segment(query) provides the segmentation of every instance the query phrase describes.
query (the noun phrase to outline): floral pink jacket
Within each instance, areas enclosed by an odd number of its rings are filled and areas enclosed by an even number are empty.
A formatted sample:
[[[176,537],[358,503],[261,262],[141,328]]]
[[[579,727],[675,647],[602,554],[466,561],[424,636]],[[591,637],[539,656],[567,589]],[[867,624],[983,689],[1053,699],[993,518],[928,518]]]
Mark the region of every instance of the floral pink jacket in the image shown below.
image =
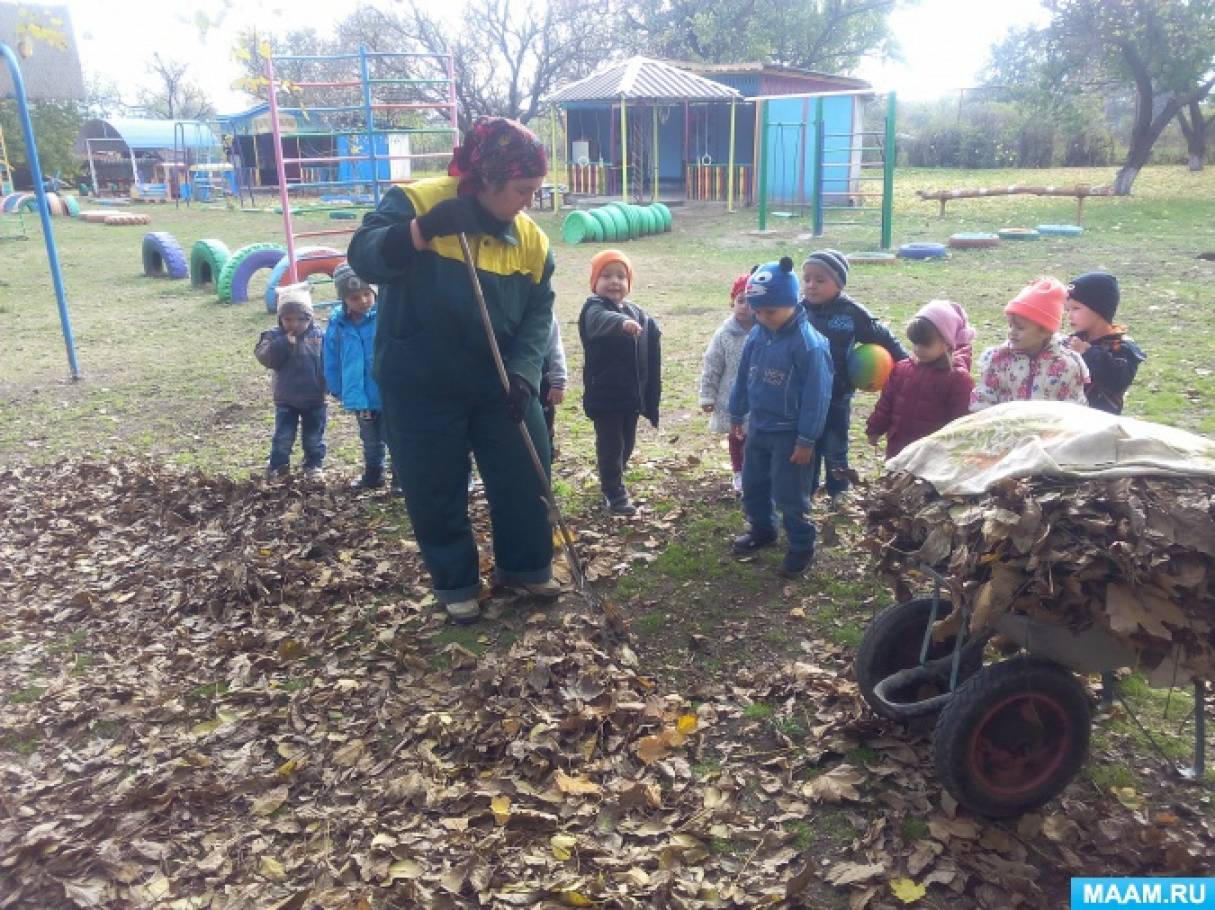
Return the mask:
[[[979,378],[972,391],[969,409],[973,412],[998,404],[1019,400],[1047,400],[1071,402],[1083,405],[1087,404],[1084,389],[1090,380],[1089,372],[1082,358],[1066,347],[1063,337],[1056,333],[1039,354],[1029,355],[1015,351],[1007,343],[985,350],[979,360]]]

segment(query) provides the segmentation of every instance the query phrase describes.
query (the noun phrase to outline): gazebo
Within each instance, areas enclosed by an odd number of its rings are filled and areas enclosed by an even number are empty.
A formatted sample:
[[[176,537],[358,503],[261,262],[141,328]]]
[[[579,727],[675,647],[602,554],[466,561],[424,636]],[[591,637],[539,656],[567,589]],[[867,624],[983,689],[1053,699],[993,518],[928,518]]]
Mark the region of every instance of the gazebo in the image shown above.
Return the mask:
[[[548,100],[565,113],[570,194],[597,196],[619,195],[626,199],[660,199],[665,190],[669,198],[684,198],[689,177],[688,162],[719,162],[723,196],[732,204],[736,188],[749,185],[749,175],[737,172],[734,151],[735,107],[744,100],[739,90],[661,61],[637,56],[598,71],[553,93]],[[708,135],[708,109],[729,113],[729,138]]]
[[[208,124],[191,120],[161,120],[126,118],[91,119],[84,123],[76,141],[77,151],[87,159],[95,193],[124,195],[134,186],[159,182],[157,171],[163,165],[175,165],[185,160],[187,151],[193,159],[222,157],[222,149],[214,132]]]

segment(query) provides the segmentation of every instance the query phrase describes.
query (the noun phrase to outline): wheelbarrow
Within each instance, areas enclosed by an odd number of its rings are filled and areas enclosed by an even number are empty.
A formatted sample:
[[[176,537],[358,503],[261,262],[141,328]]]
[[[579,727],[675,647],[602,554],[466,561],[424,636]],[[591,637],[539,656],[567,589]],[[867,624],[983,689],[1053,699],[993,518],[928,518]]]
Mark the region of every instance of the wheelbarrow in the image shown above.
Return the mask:
[[[1080,632],[1007,612],[988,630],[969,636],[970,612],[964,609],[956,633],[934,637],[934,625],[953,610],[947,595],[943,596],[946,580],[930,568],[919,568],[934,581],[933,594],[892,605],[874,616],[856,652],[855,671],[861,695],[879,716],[905,724],[935,720],[933,743],[935,770],[941,784],[962,805],[980,815],[999,818],[1023,814],[1051,800],[1065,788],[1085,762],[1091,733],[1092,705],[1076,674],[1106,673],[1138,664],[1132,647],[1108,631],[1093,627]],[[1195,746],[1193,766],[1179,772],[1183,777],[1201,779],[1205,770],[1204,682],[1195,679]],[[1018,645],[1022,653],[984,665],[985,648],[998,633]]]

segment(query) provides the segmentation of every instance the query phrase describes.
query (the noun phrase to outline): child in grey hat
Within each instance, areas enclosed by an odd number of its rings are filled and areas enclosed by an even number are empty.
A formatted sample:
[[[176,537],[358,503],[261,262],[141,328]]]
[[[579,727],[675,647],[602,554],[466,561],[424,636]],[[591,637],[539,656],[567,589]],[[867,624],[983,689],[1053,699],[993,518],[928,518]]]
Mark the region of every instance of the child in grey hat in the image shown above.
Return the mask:
[[[325,398],[326,387],[322,369],[322,333],[315,323],[307,282],[278,289],[277,327],[261,333],[254,352],[259,362],[273,371],[272,386],[275,409],[275,426],[267,470],[267,478],[283,477],[289,470],[290,454],[299,431],[305,459],[303,465],[306,479],[321,479],[326,449],[324,437],[327,417]]]

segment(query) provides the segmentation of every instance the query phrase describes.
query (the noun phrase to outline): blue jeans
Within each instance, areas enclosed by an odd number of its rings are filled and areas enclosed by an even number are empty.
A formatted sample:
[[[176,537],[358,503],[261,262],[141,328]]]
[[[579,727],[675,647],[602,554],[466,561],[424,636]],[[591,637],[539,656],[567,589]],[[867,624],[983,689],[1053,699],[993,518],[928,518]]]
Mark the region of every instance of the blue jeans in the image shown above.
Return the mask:
[[[751,428],[745,442],[742,476],[744,512],[754,534],[761,535],[776,534],[774,508],[781,512],[789,553],[814,553],[816,529],[809,519],[810,503],[810,466],[792,464],[789,460],[796,445],[796,433],[792,431],[779,432],[761,431]]]
[[[286,468],[289,464],[291,451],[294,445],[298,426],[300,430],[304,459],[303,468],[321,468],[326,452],[324,438],[327,414],[326,404],[322,404],[313,408],[303,409],[285,405],[275,405],[275,426],[268,467],[271,471]]]
[[[356,416],[363,453],[366,473],[370,475],[382,475],[386,458],[386,432],[384,422],[384,415],[382,411],[357,411]]]
[[[816,492],[820,484],[820,474],[825,472],[824,484],[828,495],[833,496],[849,489],[851,483],[842,472],[847,471],[851,404],[851,394],[830,402],[822,434],[816,444],[811,476],[811,493]]]

